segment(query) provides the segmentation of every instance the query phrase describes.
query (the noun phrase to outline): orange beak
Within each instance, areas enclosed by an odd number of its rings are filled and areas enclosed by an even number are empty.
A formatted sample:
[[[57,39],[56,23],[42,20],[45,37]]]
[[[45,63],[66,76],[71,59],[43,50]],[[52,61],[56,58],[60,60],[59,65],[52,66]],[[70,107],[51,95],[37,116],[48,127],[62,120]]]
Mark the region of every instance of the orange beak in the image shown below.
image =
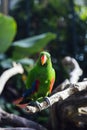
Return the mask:
[[[42,55],[41,58],[41,64],[44,65],[46,63],[47,59],[46,55]]]

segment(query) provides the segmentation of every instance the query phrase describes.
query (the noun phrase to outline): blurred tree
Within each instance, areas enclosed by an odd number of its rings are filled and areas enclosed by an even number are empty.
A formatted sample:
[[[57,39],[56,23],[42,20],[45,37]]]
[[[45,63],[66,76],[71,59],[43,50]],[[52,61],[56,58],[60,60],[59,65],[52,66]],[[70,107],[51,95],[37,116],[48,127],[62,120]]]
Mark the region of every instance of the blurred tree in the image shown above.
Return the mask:
[[[7,15],[8,15],[8,10],[9,0],[1,0],[1,12]]]

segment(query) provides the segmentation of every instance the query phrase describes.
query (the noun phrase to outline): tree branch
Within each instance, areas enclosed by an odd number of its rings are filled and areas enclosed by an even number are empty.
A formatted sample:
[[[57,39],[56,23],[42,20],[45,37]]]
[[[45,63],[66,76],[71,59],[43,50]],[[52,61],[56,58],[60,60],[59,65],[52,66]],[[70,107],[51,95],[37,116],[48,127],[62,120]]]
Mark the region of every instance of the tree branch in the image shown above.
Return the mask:
[[[64,67],[69,75],[70,79],[70,83],[77,83],[80,77],[83,73],[83,72],[78,63],[74,58],[67,56],[62,60],[62,63]]]
[[[29,128],[19,127],[21,128],[17,127],[15,128],[0,128],[0,130],[37,130],[35,129]]]
[[[68,84],[69,86],[70,87],[62,91],[58,92],[55,94],[49,97],[49,98],[51,105],[52,105],[57,102],[61,100],[61,99],[64,100],[73,94],[79,91],[86,90],[87,88],[87,81],[82,81],[84,82],[79,82],[76,84]],[[34,113],[38,111],[40,110],[35,106],[36,107],[32,106],[27,106],[26,109],[27,112]],[[44,101],[40,103],[41,109],[42,110],[48,108],[49,106],[46,101]]]
[[[45,128],[39,124],[33,121],[25,119],[25,118],[12,114],[10,114],[6,112],[0,108],[0,125],[5,125],[3,126],[8,125],[16,127],[22,127],[31,128],[28,130],[34,130],[32,129],[39,130],[46,130],[46,128]]]
[[[14,61],[13,66],[13,68],[7,70],[3,72],[3,73],[0,77],[0,94],[1,94],[4,88],[6,83],[8,80],[9,79],[13,76],[19,73],[20,74],[22,74],[24,72],[23,68],[21,64],[16,64]]]

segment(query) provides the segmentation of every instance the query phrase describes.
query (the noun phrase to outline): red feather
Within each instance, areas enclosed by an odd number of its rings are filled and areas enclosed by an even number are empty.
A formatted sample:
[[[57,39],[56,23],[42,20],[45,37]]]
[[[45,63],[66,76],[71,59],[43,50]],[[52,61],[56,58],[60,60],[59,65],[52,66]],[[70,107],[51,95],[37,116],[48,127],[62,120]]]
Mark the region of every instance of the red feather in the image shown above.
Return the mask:
[[[36,80],[36,93],[38,91],[40,82],[39,80]]]
[[[39,88],[40,81],[38,80],[36,80],[35,83],[35,87],[33,92],[31,93],[33,94],[37,92]]]
[[[51,94],[52,90],[54,83],[55,79],[54,78],[51,80],[50,87],[50,92]]]

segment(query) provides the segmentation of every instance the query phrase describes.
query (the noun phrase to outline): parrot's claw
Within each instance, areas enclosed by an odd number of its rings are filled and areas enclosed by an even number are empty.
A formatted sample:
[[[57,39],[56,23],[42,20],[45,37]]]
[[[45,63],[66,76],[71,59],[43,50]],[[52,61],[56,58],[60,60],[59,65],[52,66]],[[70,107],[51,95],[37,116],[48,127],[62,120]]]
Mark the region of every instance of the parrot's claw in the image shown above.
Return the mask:
[[[45,97],[44,99],[50,107],[51,103],[49,97]]]
[[[37,101],[36,100],[35,104],[38,108],[41,112],[41,106],[39,102]]]
[[[29,105],[34,106],[36,106],[39,110],[40,112],[41,110],[41,106],[39,102],[37,101],[33,102],[33,101],[29,103]]]

